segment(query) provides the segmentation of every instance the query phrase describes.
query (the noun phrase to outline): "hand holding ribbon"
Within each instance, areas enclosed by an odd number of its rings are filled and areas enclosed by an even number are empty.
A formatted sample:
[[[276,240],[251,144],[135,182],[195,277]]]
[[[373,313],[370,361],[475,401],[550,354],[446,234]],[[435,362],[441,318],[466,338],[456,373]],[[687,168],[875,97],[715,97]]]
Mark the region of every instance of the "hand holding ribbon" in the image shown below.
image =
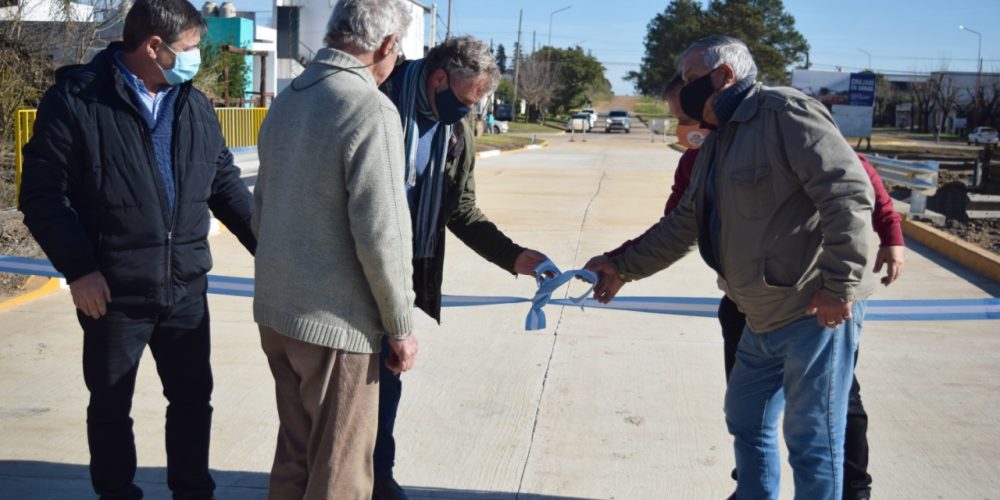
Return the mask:
[[[534,272],[536,281],[539,288],[532,300],[532,306],[526,318],[525,330],[532,331],[546,328],[546,321],[543,308],[551,299],[553,293],[565,284],[578,277],[591,284],[585,293],[577,297],[572,297],[568,299],[574,304],[580,306],[582,311],[584,303],[597,284],[597,275],[585,269],[577,269],[562,273],[552,261],[547,259],[535,266]]]

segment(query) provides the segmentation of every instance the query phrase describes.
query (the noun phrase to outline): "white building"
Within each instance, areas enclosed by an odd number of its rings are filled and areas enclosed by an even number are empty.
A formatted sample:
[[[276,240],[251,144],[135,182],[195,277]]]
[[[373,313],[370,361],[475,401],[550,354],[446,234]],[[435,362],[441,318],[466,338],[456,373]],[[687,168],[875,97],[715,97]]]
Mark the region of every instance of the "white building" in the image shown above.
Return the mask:
[[[32,22],[61,22],[65,21],[84,22],[98,21],[94,17],[94,7],[83,3],[67,2],[56,0],[17,0],[13,5],[0,8],[0,21],[7,21],[16,20]],[[2,4],[7,5],[8,1]]]
[[[274,0],[272,19],[277,32],[276,42],[277,48],[277,92],[283,90],[291,80],[300,74],[305,66],[320,49],[324,47],[323,39],[326,33],[326,26],[332,13],[336,0]],[[425,46],[429,45],[425,26],[431,26],[431,40],[433,40],[434,17],[427,23],[425,16],[436,16],[436,5],[428,6],[414,0],[409,0],[413,19],[400,46],[407,57],[413,60],[424,56]]]

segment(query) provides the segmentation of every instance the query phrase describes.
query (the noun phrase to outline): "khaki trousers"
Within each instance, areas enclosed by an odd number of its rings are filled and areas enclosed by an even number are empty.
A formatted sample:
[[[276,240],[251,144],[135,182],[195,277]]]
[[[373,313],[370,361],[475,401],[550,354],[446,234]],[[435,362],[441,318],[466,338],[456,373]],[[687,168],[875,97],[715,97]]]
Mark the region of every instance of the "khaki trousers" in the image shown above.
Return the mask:
[[[262,346],[275,381],[277,408],[280,422],[276,450],[270,478],[269,500],[367,500],[371,498],[373,483],[372,457],[377,431],[378,401],[378,355],[349,353],[303,342],[280,334],[271,328],[259,326]]]

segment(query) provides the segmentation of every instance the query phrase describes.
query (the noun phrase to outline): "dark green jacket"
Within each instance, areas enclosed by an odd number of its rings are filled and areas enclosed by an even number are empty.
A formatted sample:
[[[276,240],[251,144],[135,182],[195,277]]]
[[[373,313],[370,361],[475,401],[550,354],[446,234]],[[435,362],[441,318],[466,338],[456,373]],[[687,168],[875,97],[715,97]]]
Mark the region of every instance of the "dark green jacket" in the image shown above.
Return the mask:
[[[485,259],[514,274],[514,265],[517,257],[524,249],[505,235],[476,205],[476,197],[474,171],[475,167],[475,141],[471,128],[466,121],[462,121],[453,126],[453,132],[446,165],[446,178],[443,199],[444,204],[437,227],[437,252],[433,258],[414,259],[414,287],[416,294],[416,305],[440,323],[441,293],[444,268],[445,246],[445,227],[468,246]]]

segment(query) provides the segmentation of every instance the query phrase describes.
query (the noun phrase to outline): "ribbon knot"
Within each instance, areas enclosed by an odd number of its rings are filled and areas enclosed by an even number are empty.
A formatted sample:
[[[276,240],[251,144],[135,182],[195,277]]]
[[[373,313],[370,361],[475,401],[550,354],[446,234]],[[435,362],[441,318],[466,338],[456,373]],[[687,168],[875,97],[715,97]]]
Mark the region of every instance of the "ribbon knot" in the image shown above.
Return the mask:
[[[543,309],[550,301],[554,292],[573,279],[578,277],[591,284],[585,293],[577,297],[570,297],[569,301],[583,309],[584,303],[595,287],[597,282],[597,276],[591,271],[584,269],[578,269],[562,272],[558,268],[551,260],[546,259],[535,267],[534,271],[538,289],[535,295],[531,300],[532,306],[528,313],[525,323],[525,330],[530,331],[544,329],[546,325],[546,319]]]

